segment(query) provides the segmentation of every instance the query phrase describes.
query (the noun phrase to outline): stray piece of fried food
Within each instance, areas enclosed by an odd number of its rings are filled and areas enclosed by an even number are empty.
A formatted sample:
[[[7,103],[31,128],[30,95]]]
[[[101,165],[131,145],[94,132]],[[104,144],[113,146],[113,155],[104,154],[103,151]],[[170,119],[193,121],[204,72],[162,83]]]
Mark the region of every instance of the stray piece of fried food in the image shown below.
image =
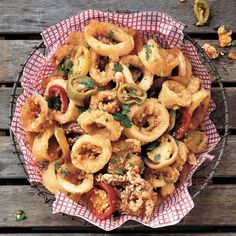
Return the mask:
[[[211,45],[206,43],[206,45],[205,43],[202,47],[205,51],[209,58],[214,59],[216,59],[219,55],[219,54],[214,46]]]
[[[218,32],[220,47],[223,47],[230,46],[232,42],[231,33],[232,35],[232,30],[228,32],[225,28],[225,26],[223,25],[219,27],[217,32]]]

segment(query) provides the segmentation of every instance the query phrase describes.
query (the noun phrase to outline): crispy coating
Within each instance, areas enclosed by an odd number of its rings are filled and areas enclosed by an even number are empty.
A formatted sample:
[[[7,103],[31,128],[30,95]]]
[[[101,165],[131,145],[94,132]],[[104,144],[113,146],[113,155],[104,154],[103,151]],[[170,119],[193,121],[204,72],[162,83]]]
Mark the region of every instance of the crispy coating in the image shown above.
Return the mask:
[[[91,97],[90,103],[90,107],[95,110],[96,109],[107,112],[119,112],[120,110],[121,104],[117,98],[116,93],[114,90],[104,90],[106,91],[101,91]]]
[[[175,110],[181,107],[186,107],[190,105],[191,103],[191,95],[189,91],[180,83],[176,81],[168,80],[168,81],[163,82],[161,91],[159,94],[158,99],[166,108]]]
[[[119,122],[114,119],[112,115],[106,112],[98,110],[90,110],[82,113],[79,117],[77,121],[79,124],[87,133],[92,134],[98,134],[112,141],[118,140],[120,136],[123,129]]]
[[[20,115],[22,124],[25,131],[34,132],[42,132],[48,128],[49,127],[53,125],[52,118],[48,105],[47,101],[40,95],[39,94],[35,94],[35,95],[30,96],[25,102],[22,107]]]
[[[128,115],[129,117],[133,122],[133,124],[131,128],[125,128],[124,130],[124,134],[129,138],[134,138],[144,142],[151,142],[159,138],[167,129],[169,125],[169,114],[166,108],[162,105],[155,99],[151,98],[153,99],[146,99],[144,103],[140,106],[135,104],[136,105],[131,106],[130,111]]]

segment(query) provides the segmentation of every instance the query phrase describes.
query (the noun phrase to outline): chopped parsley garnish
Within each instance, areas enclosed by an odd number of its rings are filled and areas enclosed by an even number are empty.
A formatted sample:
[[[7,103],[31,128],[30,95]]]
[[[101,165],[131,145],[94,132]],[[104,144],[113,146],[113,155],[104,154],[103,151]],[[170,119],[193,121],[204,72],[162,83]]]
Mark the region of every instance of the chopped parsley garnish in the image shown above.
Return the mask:
[[[118,72],[122,72],[123,70],[123,66],[119,64],[115,66],[114,65],[113,71]]]
[[[65,75],[69,74],[71,71],[71,69],[73,65],[71,61],[69,61],[71,60],[67,58],[67,59],[62,60],[62,62],[57,66],[57,70],[60,76],[61,74],[62,76]]]
[[[122,107],[122,113],[123,115],[127,115],[130,111],[129,104],[123,104]]]
[[[123,125],[127,128],[130,128],[132,125],[132,121],[126,116],[128,115],[124,115],[120,113],[115,112],[110,114],[114,115],[113,116],[115,120],[120,121],[121,121]]]
[[[114,40],[113,36],[114,38],[114,33],[111,29],[108,33],[108,34],[107,38],[112,41]]]
[[[58,171],[61,167],[61,166],[57,161],[54,165],[56,171]]]
[[[68,191],[66,196],[68,197],[72,194],[70,192],[69,193]]]
[[[61,174],[63,178],[67,175],[69,174],[69,170],[66,168],[62,170],[62,174]]]
[[[16,221],[20,221],[25,219],[26,217],[25,216],[25,212],[23,210],[19,210],[15,213]]]
[[[80,106],[76,106],[79,112],[79,113],[83,113],[86,109],[85,107]]]
[[[160,142],[159,141],[155,141],[151,143],[147,146],[146,151],[147,152],[149,152],[153,150],[159,146],[160,146]]]
[[[115,171],[116,174],[123,175],[125,171],[123,168],[117,168]]]
[[[130,168],[134,167],[134,164],[130,162],[129,163],[129,167],[132,167]]]
[[[128,153],[125,158],[127,160],[129,160],[131,158],[130,153]]]
[[[140,164],[140,168],[143,169],[144,169],[145,166],[143,160]]]
[[[110,159],[111,164],[116,164],[119,160],[119,156],[115,155],[111,158],[111,161]]]
[[[56,110],[60,110],[61,108],[61,103],[60,96],[56,97],[47,98],[48,106],[50,109]]]
[[[233,40],[231,44],[233,47],[236,46],[236,40]]]
[[[95,86],[93,80],[86,80],[82,81],[79,81],[79,84],[83,85],[87,88],[93,88]]]
[[[156,162],[160,161],[161,157],[162,156],[158,153],[159,154],[155,154],[154,159],[155,163]]]
[[[147,44],[144,46],[146,50],[146,60],[150,59],[149,58],[149,54],[152,52],[151,48],[152,46],[148,44]]]
[[[107,118],[106,117],[105,122],[108,122],[110,120]]]
[[[176,144],[179,145],[179,140],[175,139]]]
[[[129,89],[130,96],[131,95],[136,96],[137,95],[135,90],[131,89]]]

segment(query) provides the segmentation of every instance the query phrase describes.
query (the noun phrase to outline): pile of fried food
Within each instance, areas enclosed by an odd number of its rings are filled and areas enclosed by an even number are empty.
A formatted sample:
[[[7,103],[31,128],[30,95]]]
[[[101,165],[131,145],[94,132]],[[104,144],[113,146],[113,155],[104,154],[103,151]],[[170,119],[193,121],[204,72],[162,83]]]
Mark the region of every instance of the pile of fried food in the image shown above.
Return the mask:
[[[51,59],[55,66],[55,72],[52,76],[43,79],[41,84],[44,89],[44,95],[36,94],[29,97],[22,106],[21,119],[26,135],[26,141],[31,149],[36,162],[43,164],[42,183],[53,195],[62,192],[80,204],[88,206],[93,213],[101,220],[105,219],[114,214],[125,214],[143,217],[145,222],[150,222],[154,208],[173,192],[178,185],[184,182],[187,175],[196,163],[195,155],[204,151],[208,143],[208,138],[200,129],[210,101],[210,93],[204,89],[202,82],[199,78],[193,76],[190,62],[179,48],[165,49],[152,39],[145,43],[140,33],[133,29],[120,27],[111,23],[98,22],[93,20],[85,27],[84,32],[74,32],[69,35],[64,45],[58,47]]]

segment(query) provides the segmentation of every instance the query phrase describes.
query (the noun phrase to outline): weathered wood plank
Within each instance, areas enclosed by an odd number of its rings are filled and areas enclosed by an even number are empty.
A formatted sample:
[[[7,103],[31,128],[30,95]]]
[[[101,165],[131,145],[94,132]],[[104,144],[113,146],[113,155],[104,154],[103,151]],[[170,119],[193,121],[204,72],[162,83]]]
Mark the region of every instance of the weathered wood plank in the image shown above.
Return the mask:
[[[168,236],[206,236],[235,236],[236,234],[236,233],[157,233],[159,234],[157,235]],[[75,233],[43,233],[43,235],[44,236],[72,236],[77,235],[79,234]],[[84,236],[101,236],[114,235],[111,233],[106,233],[102,234],[96,233],[81,233],[78,235]],[[157,234],[155,233],[151,233],[151,231],[147,233],[149,234],[137,233],[134,234],[137,236],[141,236],[145,235],[156,236]],[[34,233],[25,233],[24,236],[41,236],[42,234]],[[1,235],[12,236],[18,236],[21,234],[3,234]],[[120,233],[116,233],[116,236],[122,236],[125,234]]]
[[[77,219],[73,221],[70,217],[62,216],[62,214],[57,214],[53,215],[51,212],[51,207],[46,204],[44,204],[42,198],[38,197],[34,189],[29,186],[0,186],[0,201],[2,206],[6,206],[1,208],[0,221],[0,227],[45,227],[43,226],[51,227],[83,227],[88,229],[92,226],[89,224],[84,225]],[[179,223],[178,226],[221,226],[235,226],[236,224],[235,218],[236,212],[235,198],[236,198],[236,185],[214,185],[208,187],[199,197],[195,202],[195,207],[186,218]],[[14,214],[18,209],[24,209],[26,213],[27,218],[23,221],[16,222]]]
[[[31,52],[33,46],[39,43],[39,40],[0,40],[0,48],[3,48],[0,52],[0,83],[10,83],[15,82],[18,71],[21,69],[20,64],[24,63],[27,57],[27,54]],[[226,55],[223,57],[221,57],[213,61],[217,68],[224,82],[236,82],[236,61],[229,60]],[[196,40],[202,45],[205,43],[209,43],[213,45],[218,46],[218,40]],[[236,53],[236,47],[232,47],[230,48],[223,48],[225,49],[220,48],[219,50],[227,53],[230,51]]]
[[[97,1],[71,0],[69,4],[64,4],[63,0],[51,1],[42,0],[34,1],[27,1],[21,0],[17,1],[17,4],[13,1],[2,0],[1,2],[0,33],[38,33],[50,26],[64,19],[88,9],[96,9],[104,11],[108,9],[115,9],[135,11],[146,11],[157,10],[161,12],[165,12],[176,18],[177,20],[181,21],[187,25],[186,31],[193,33],[213,33],[216,31],[213,29],[221,24],[225,24],[235,32],[236,32],[236,24],[235,26],[236,16],[234,11],[236,4],[234,0],[228,0],[226,5],[224,0],[209,0],[211,7],[211,16],[207,26],[200,28],[195,26],[196,21],[193,12],[193,1],[187,1],[181,4],[178,0],[166,1],[159,0],[143,1],[134,0],[130,1],[114,0]]]
[[[10,137],[4,136],[0,137],[0,144],[1,142],[0,151],[0,178],[4,179],[19,178],[25,178],[25,175],[21,166],[17,165],[18,161],[16,157],[13,154],[13,147],[11,146],[11,142]],[[224,155],[223,159],[217,169],[216,173],[214,177],[236,177],[236,164],[235,160],[236,146],[236,136],[234,135],[230,135],[228,141],[228,146]],[[198,174],[199,177],[204,175],[205,174],[203,172]],[[210,169],[213,166],[209,166]],[[209,173],[209,171],[207,172],[205,173]],[[215,153],[214,151],[213,154]]]
[[[8,112],[10,103],[9,104],[10,99],[10,95],[12,90],[11,88],[0,88],[0,102],[1,100],[0,107],[0,112],[1,110],[0,117],[0,129],[8,129],[8,122],[9,124],[8,116]],[[216,92],[220,90],[217,88],[213,88],[212,91],[212,95],[217,107],[216,111],[212,114],[212,119],[217,126],[220,127],[223,125],[222,120],[218,120],[222,117],[223,113],[222,98],[220,93]],[[236,118],[235,120],[236,114],[236,102],[235,104],[236,96],[236,88],[226,88],[226,93],[228,100],[230,112],[230,127],[232,128],[236,128]]]
[[[28,41],[18,40],[0,40],[0,49],[1,47],[0,54],[0,83],[11,83],[15,81],[17,76],[17,74],[20,70],[21,69],[20,64],[23,64],[26,60],[28,55],[32,50],[33,46],[34,46],[40,41],[32,40]]]

